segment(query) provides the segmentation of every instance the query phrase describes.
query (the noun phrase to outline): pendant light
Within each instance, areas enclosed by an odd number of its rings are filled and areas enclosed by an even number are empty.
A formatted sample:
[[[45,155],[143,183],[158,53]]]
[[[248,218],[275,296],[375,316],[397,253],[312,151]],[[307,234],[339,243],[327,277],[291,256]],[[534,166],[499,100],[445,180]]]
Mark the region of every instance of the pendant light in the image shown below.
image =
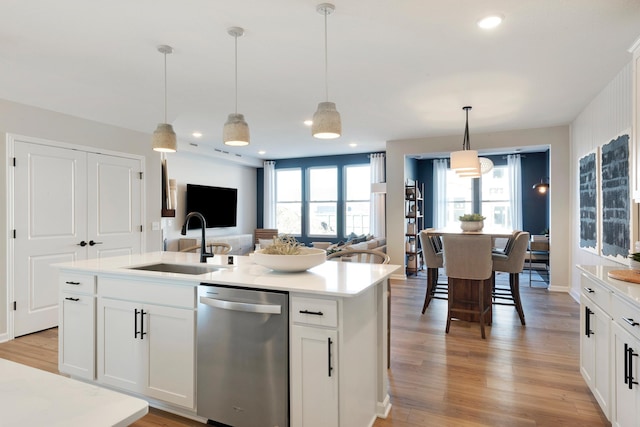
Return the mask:
[[[227,121],[224,125],[223,130],[223,140],[224,144],[232,146],[245,146],[250,144],[250,136],[249,127],[242,114],[238,114],[237,110],[238,100],[238,72],[237,49],[237,39],[244,34],[243,28],[237,27],[230,27],[227,31],[235,40],[235,112],[229,115]]]
[[[480,169],[481,174],[485,174],[492,170],[494,166],[494,164],[491,159],[484,157],[480,157],[478,158],[480,165]]]
[[[176,135],[171,124],[167,124],[167,83],[166,58],[167,54],[171,54],[173,50],[172,46],[164,45],[160,45],[156,49],[164,55],[164,123],[159,123],[153,134],[152,142],[154,151],[165,152],[177,152],[177,142]]]
[[[465,132],[464,134],[462,150],[460,151],[452,152],[450,156],[451,164],[451,168],[457,172],[459,176],[470,177],[480,177],[480,163],[478,159],[478,154],[476,150],[471,150],[470,143],[468,121],[468,111],[473,108],[470,106],[466,106],[462,108],[465,110],[466,116]]]
[[[547,192],[549,188],[549,183],[544,179],[540,179],[542,180],[538,183],[534,184],[532,188],[538,192],[538,193],[543,194],[547,193]]]
[[[328,85],[328,64],[327,31],[327,16],[335,11],[335,5],[328,3],[321,3],[316,8],[317,12],[324,15],[324,24],[325,30],[324,34],[325,54],[325,102],[320,102],[316,111],[313,116],[313,123],[311,128],[313,137],[320,139],[334,139],[340,137],[342,132],[340,115],[336,108],[335,103],[329,102]]]

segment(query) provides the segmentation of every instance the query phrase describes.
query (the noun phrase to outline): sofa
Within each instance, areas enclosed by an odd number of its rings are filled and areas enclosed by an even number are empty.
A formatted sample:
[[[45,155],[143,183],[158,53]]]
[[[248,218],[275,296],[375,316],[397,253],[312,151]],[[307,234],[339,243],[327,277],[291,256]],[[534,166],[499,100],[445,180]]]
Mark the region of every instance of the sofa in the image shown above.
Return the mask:
[[[380,251],[386,254],[386,237],[360,236],[344,242],[333,243],[329,242],[312,242],[312,246],[315,248],[325,249],[328,255],[329,254],[346,249],[356,250],[363,249],[371,249]]]

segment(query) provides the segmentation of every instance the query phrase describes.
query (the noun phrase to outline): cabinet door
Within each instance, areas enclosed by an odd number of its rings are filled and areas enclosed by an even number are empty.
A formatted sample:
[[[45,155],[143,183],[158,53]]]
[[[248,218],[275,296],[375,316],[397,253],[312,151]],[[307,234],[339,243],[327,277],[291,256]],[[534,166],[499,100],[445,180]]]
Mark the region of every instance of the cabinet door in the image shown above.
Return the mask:
[[[142,307],[144,311],[144,329],[147,333],[142,339],[146,343],[145,364],[147,374],[144,394],[161,400],[193,409],[195,400],[195,311],[191,309],[182,309],[146,304]]]
[[[64,292],[61,296],[60,304],[59,361],[59,372],[90,380],[95,379],[95,297],[91,295],[83,295]]]
[[[105,298],[98,298],[98,331],[97,335],[98,369],[98,382],[122,388],[127,390],[139,392],[143,390],[142,381],[144,370],[142,365],[144,348],[143,347],[144,341],[140,339],[140,316],[141,304]]]
[[[640,353],[640,341],[635,338],[614,322],[612,328],[613,334],[613,346],[612,357],[614,358],[613,379],[614,406],[612,409],[612,425],[616,427],[637,427],[639,423],[640,412],[639,408],[640,402],[640,386],[636,383],[640,381],[640,362],[638,354]],[[633,352],[631,359],[631,367],[629,363],[629,351]],[[631,380],[632,384],[628,384]]]
[[[582,296],[581,331],[581,372],[606,417],[610,420],[610,394],[611,387],[610,372],[610,331],[611,319],[607,314],[590,300]],[[590,330],[587,335],[587,326]]]
[[[339,425],[338,414],[338,379],[339,371],[337,363],[338,357],[337,331],[333,330],[296,325],[292,326],[291,349],[291,427],[330,427]]]

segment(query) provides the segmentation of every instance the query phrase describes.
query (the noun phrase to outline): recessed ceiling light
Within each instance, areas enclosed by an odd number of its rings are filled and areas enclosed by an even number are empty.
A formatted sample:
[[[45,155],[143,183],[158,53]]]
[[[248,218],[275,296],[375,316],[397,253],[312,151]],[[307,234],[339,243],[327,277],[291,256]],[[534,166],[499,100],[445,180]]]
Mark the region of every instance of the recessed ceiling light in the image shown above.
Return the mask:
[[[266,154],[266,151],[265,150],[261,150],[257,152],[259,153],[258,154],[262,155]]]
[[[352,147],[357,147],[358,144],[356,143],[350,143],[349,146]]]
[[[504,18],[503,16],[499,15],[491,15],[483,18],[478,21],[477,24],[480,28],[485,29],[492,29],[500,25]]]
[[[313,122],[312,120],[306,120],[302,123],[304,123],[304,125],[308,126],[312,126]]]
[[[202,137],[202,133],[197,131],[195,132],[193,132],[192,135],[193,137],[198,138]]]

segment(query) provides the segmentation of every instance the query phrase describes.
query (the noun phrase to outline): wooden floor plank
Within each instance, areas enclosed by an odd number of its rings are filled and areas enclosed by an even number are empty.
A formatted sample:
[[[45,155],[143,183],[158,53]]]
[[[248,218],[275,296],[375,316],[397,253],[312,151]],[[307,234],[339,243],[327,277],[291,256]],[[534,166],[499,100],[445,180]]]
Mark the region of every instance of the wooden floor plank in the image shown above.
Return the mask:
[[[521,279],[521,292],[527,325],[522,327],[514,307],[494,306],[494,322],[487,330],[487,339],[482,341],[478,324],[454,321],[449,334],[445,334],[447,301],[434,299],[423,316],[421,312],[427,277],[422,273],[405,281],[392,281],[392,306],[391,365],[389,377],[392,408],[389,418],[375,421],[374,427],[464,427],[507,426],[511,427],[570,426],[600,427],[609,425],[579,372],[579,306],[568,294],[548,292],[545,288],[527,286],[528,280]],[[53,328],[0,344],[0,357],[52,372],[57,372],[57,329]],[[195,427],[203,424],[152,408],[150,413],[133,425],[137,427]],[[499,276],[497,280],[506,280],[506,276]]]

